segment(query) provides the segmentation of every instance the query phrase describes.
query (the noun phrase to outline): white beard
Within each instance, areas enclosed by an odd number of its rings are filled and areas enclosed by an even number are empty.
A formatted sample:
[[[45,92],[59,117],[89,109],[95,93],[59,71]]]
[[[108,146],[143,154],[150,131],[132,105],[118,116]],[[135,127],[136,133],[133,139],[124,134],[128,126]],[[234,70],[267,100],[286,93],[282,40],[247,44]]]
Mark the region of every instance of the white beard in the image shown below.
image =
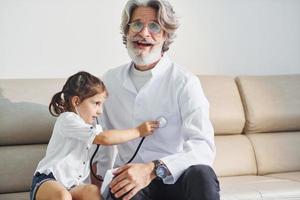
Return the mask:
[[[127,50],[129,55],[133,62],[134,63],[137,65],[142,65],[140,66],[147,65],[154,63],[160,59],[162,54],[162,48],[163,44],[160,45],[155,47],[151,50],[151,52],[146,55],[142,55],[139,53],[139,49],[135,49],[132,44],[132,42],[127,42]]]

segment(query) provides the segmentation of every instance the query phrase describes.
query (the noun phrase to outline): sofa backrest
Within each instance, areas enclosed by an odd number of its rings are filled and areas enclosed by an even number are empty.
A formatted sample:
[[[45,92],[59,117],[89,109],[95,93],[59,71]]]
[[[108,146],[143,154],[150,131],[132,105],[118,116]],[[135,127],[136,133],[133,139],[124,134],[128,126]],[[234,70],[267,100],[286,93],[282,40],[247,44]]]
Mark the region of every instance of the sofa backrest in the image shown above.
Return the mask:
[[[210,116],[215,132],[215,140],[217,151],[216,159],[214,164],[214,168],[218,176],[250,175],[257,175],[257,170],[254,151],[249,138],[242,133],[245,125],[245,115],[240,95],[234,77],[228,76],[199,76],[203,90],[210,104]]]
[[[259,133],[293,131],[300,131],[300,74],[298,75],[265,76],[243,76],[237,77],[237,82],[244,105],[246,117],[245,133]]]
[[[34,80],[0,80],[0,159],[1,163],[0,168],[0,193],[19,192],[28,191],[31,184],[31,179],[37,164],[44,155],[48,141],[51,135],[55,118],[50,116],[48,109],[48,105],[53,94],[60,90],[65,80],[57,79],[42,80],[36,79]]]
[[[271,173],[278,173],[294,171],[300,171],[300,74],[298,75],[264,76],[242,76],[237,78],[237,82],[243,101],[245,110],[246,118],[245,132],[250,139],[255,150],[258,169],[258,174],[263,175]]]

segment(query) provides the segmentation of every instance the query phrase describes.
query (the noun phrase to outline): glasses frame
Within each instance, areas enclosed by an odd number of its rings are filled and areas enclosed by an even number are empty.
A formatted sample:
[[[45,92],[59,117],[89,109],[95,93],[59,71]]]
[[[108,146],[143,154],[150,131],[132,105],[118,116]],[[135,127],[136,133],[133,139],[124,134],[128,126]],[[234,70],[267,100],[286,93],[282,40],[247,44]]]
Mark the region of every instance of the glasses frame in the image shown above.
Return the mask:
[[[130,30],[135,33],[140,33],[146,26],[147,28],[148,29],[149,33],[155,34],[159,34],[161,32],[162,28],[161,26],[158,22],[152,21],[146,24],[139,21],[133,21],[135,22],[128,23],[129,30]],[[140,30],[138,31],[133,30],[132,26],[135,24],[136,24],[138,23],[142,24],[142,26]],[[148,25],[153,24],[154,24],[158,26],[159,27],[159,31],[155,31]]]

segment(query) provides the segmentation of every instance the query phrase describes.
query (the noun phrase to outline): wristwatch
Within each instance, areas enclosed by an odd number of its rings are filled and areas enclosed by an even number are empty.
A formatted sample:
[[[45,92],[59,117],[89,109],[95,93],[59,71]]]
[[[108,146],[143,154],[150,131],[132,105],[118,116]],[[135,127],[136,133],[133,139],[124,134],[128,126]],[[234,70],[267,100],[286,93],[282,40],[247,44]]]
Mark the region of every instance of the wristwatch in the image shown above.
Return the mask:
[[[163,179],[167,177],[170,173],[168,169],[164,163],[162,161],[158,160],[153,160],[155,161],[151,161],[153,162],[155,167],[154,168],[153,172],[158,178]]]

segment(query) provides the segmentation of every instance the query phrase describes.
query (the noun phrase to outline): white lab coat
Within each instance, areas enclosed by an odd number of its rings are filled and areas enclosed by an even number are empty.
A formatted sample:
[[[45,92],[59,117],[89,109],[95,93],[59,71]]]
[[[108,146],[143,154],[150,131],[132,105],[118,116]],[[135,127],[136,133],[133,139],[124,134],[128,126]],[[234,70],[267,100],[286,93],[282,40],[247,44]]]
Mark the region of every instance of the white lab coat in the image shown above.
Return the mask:
[[[146,137],[142,146],[134,160],[131,162],[149,162],[153,160],[161,159],[166,164],[172,175],[162,180],[167,184],[174,184],[187,167],[198,164],[212,165],[215,155],[214,133],[213,128],[209,119],[209,105],[207,100],[203,93],[199,79],[194,75],[183,68],[175,64],[165,55],[151,71],[152,77],[138,92],[135,88],[129,75],[130,67],[132,67],[132,63],[121,66],[108,71],[103,78],[105,84],[109,95],[104,105],[104,112],[101,118],[104,127],[108,129],[126,129],[138,126],[141,123],[148,120],[155,120],[164,117],[167,121],[166,127],[157,129],[153,135]],[[115,162],[114,168],[124,164],[130,159],[138,145],[140,138],[117,146],[118,151]],[[105,151],[110,155],[114,155],[111,147],[102,147],[98,159],[99,163],[98,168],[102,177],[106,169],[111,167],[109,160]]]

